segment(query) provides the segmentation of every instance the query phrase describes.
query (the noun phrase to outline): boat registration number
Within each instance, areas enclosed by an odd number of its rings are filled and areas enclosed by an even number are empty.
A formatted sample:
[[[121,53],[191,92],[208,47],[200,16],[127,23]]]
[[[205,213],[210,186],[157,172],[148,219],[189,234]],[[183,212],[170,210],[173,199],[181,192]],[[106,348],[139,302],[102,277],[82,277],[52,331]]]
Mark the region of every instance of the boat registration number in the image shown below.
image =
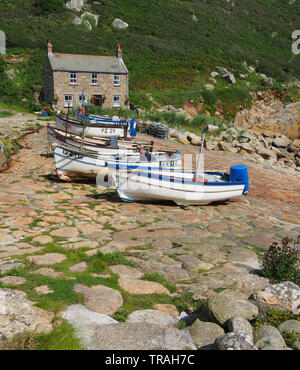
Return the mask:
[[[114,134],[116,130],[114,129],[116,128],[101,128],[100,131],[102,133],[110,134]]]
[[[63,154],[73,158],[80,159],[84,158],[83,157],[83,155],[81,154],[70,151],[63,149]]]

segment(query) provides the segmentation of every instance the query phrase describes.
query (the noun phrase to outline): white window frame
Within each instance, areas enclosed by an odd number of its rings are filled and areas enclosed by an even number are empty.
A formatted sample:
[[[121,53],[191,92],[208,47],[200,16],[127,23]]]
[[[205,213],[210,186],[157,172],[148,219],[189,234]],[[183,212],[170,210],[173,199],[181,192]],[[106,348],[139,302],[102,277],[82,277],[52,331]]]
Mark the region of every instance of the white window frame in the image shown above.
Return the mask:
[[[73,95],[69,94],[65,94],[64,97],[64,107],[66,108],[69,107],[67,106],[74,107],[74,102]],[[68,97],[68,98],[67,100],[66,97]],[[68,99],[70,98],[71,96],[71,99]],[[70,106],[69,104],[70,102]]]
[[[81,107],[82,103],[82,94],[78,95],[78,103]],[[85,93],[84,98],[84,104],[87,104],[88,102],[88,97]]]
[[[91,85],[99,85],[99,77],[98,73],[91,73]]]
[[[113,107],[121,107],[121,95],[114,95],[113,98]]]
[[[70,85],[77,85],[78,83],[78,77],[77,73],[74,72],[70,72]]]
[[[118,74],[114,74],[114,79],[113,86],[116,87],[120,87],[121,85],[121,76]]]

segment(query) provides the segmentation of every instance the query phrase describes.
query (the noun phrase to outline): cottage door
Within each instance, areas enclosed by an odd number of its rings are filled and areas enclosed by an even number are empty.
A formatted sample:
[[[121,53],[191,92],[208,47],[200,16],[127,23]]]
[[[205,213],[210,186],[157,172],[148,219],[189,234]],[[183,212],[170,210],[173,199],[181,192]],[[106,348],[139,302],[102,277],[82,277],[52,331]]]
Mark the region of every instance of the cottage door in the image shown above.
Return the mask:
[[[102,107],[103,100],[102,95],[93,95],[91,101],[92,99],[92,104],[96,105],[97,106]]]

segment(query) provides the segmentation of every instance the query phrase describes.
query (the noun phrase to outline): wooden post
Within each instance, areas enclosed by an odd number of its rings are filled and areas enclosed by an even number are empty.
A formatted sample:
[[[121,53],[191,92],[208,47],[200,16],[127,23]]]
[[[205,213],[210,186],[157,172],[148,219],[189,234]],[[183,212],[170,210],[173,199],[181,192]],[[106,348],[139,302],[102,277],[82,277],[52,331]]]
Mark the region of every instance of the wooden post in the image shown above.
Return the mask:
[[[70,106],[70,102],[68,100],[68,108],[67,117],[66,132],[66,139],[67,137],[68,131],[69,113]]]

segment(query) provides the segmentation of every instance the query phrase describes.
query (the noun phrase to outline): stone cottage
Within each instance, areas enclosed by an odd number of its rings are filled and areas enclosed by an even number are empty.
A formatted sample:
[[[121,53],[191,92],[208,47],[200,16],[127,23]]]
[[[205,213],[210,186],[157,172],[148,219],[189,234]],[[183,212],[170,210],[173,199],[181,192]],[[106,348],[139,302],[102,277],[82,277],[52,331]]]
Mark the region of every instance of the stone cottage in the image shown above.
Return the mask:
[[[44,84],[40,100],[50,103],[59,110],[65,109],[69,106],[75,108],[81,105],[84,98],[85,104],[92,104],[100,106],[104,108],[128,108],[129,104],[128,99],[128,71],[122,58],[122,51],[120,45],[117,45],[116,56],[104,56],[73,54],[54,53],[52,44],[48,40],[46,57],[43,74],[44,80]]]

